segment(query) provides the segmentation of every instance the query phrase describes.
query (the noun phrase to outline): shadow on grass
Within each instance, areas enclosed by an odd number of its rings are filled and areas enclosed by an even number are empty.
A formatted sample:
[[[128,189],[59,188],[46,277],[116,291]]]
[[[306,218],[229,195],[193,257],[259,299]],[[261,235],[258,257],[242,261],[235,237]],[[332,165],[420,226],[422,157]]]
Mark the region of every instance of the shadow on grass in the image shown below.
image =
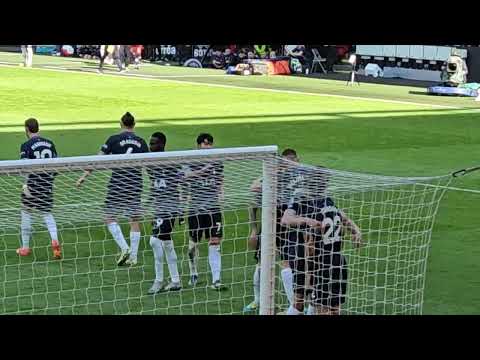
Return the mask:
[[[399,114],[403,113],[407,116],[418,114],[419,117],[423,114],[436,115],[431,112],[443,115],[453,111],[456,113],[461,112],[468,112],[472,109],[420,109],[418,110],[389,110],[373,111],[329,112],[307,113],[270,114],[246,115],[209,116],[181,117],[170,117],[150,119],[138,119],[137,123],[151,123],[172,122],[193,121],[191,120],[200,121],[218,120],[222,121],[226,120],[259,119],[259,120],[267,118],[280,118],[278,119],[293,117],[320,117],[324,116],[329,117],[343,117],[347,118],[353,115],[371,115],[372,118],[383,117],[377,115],[386,114],[390,114],[394,113]],[[99,120],[97,121],[79,121],[49,122],[44,124],[44,126],[56,126],[83,125],[117,125],[119,120]],[[1,124],[0,128],[21,127],[22,124],[15,125],[9,124]]]

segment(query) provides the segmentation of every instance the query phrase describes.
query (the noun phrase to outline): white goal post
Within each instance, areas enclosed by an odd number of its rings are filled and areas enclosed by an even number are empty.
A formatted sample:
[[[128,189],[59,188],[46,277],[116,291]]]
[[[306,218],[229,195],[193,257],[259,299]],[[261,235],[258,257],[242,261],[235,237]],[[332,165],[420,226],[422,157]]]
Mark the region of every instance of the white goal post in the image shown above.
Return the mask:
[[[427,262],[433,225],[440,201],[453,177],[447,176],[414,178],[383,176],[340,171],[293,162],[279,156],[277,146],[264,146],[100,156],[87,156],[32,160],[0,161],[0,314],[242,314],[250,311],[264,315],[279,314],[303,298],[299,311],[323,311],[325,307],[342,314],[422,314]],[[261,236],[255,248],[249,247],[254,220],[248,216],[252,206],[260,209]],[[130,266],[118,266],[122,236],[129,246]],[[62,248],[62,260],[52,258],[49,240],[56,236]],[[139,222],[140,242],[134,245],[135,231],[128,222]],[[168,273],[172,282],[181,285],[175,292],[163,287],[167,282]],[[80,188],[75,183],[87,169],[91,174]],[[30,249],[20,256],[15,251],[24,244],[28,238]],[[58,231],[52,231],[52,220],[45,217],[46,212],[52,215]],[[261,190],[251,190],[260,179]],[[290,285],[285,279],[290,271]]]
[[[275,146],[162,152],[141,154],[67,157],[51,159],[0,161],[0,218],[2,225],[0,254],[7,260],[1,265],[3,274],[0,278],[3,286],[3,309],[2,313],[51,313],[62,313],[62,308],[75,304],[51,306],[49,295],[55,295],[62,303],[66,293],[62,291],[63,278],[67,278],[65,269],[56,269],[57,275],[46,275],[47,281],[58,282],[53,291],[46,290],[45,299],[39,309],[35,288],[40,279],[34,273],[36,268],[63,265],[73,263],[78,273],[68,272],[73,283],[79,283],[78,279],[86,276],[91,277],[94,271],[91,261],[98,259],[105,268],[97,270],[103,275],[108,272],[115,274],[123,269],[106,269],[106,265],[115,262],[106,259],[110,256],[108,249],[114,242],[104,228],[104,201],[112,171],[131,171],[141,169],[145,183],[141,197],[145,206],[141,218],[143,239],[150,237],[149,224],[155,216],[155,210],[148,207],[152,189],[145,169],[176,165],[183,167],[197,164],[221,162],[225,165],[225,197],[223,211],[237,214],[246,213],[251,202],[250,183],[258,177],[269,178],[261,174],[263,169],[268,170],[276,156],[278,150]],[[67,238],[65,234],[74,232],[76,243],[64,243],[65,255],[61,262],[56,262],[41,252],[48,249],[46,240],[37,241],[35,234],[47,237],[41,216],[32,217],[32,256],[20,259],[14,250],[21,242],[21,211],[23,207],[20,197],[25,180],[30,176],[56,173],[53,189],[54,206],[52,211],[61,237]],[[248,220],[237,219],[238,223],[227,225],[235,229],[235,235],[223,240],[237,255],[254,255],[247,249],[237,250],[236,246],[246,245]],[[176,246],[178,254],[187,246],[189,225],[180,231],[174,230],[173,235],[183,241],[183,246]],[[20,305],[25,275],[31,288],[27,296],[32,298],[25,307]],[[202,301],[209,302],[210,293],[202,294],[194,289],[188,297],[196,298],[196,305]],[[77,188],[75,183],[85,170],[93,172],[81,188]],[[138,272],[143,273],[140,283],[150,283],[154,278],[153,274],[145,275],[147,265],[143,265]],[[114,310],[96,310],[102,313],[138,313],[129,307],[127,311],[117,310],[114,305]],[[218,300],[218,313],[241,313],[241,307],[228,312]],[[267,194],[264,198],[264,209],[269,205],[274,213],[275,205]],[[251,281],[251,275],[244,273],[239,281],[243,287]],[[120,215],[119,222],[126,234],[127,217]],[[246,269],[237,269],[235,265],[230,265],[229,271],[238,273],[245,272],[249,264],[245,264]],[[90,281],[90,287],[98,287],[104,282],[104,278]],[[120,182],[129,190],[128,176]],[[267,283],[272,285],[274,273],[270,273]],[[118,189],[118,201],[122,201],[122,189]],[[67,284],[67,288],[77,290],[78,285]],[[180,269],[187,261],[184,257],[179,262]],[[144,252],[150,255],[151,251],[146,244]],[[117,301],[120,297],[117,292],[111,301]],[[40,211],[33,209],[32,214],[42,215]],[[81,247],[87,248],[86,255],[82,255]],[[274,241],[270,247],[274,259]],[[137,298],[145,297],[145,288]],[[99,302],[89,298],[86,304]],[[180,310],[179,313],[198,313],[194,310],[190,312]],[[246,297],[247,290],[242,290],[241,297]],[[151,304],[150,309],[158,308],[158,304]],[[99,254],[92,251],[100,245]],[[269,292],[273,295],[273,287],[269,285]],[[190,211],[195,207],[189,200]],[[233,298],[240,296],[232,290]],[[239,237],[236,233],[241,231],[245,233]],[[264,223],[263,228],[268,230],[268,224]],[[149,313],[141,308],[140,313]],[[271,195],[274,189],[267,189]],[[272,217],[266,221],[276,221]],[[86,313],[91,313],[87,305]],[[128,274],[126,282],[131,280]],[[128,269],[129,274],[134,270]],[[168,204],[173,207],[179,205]]]

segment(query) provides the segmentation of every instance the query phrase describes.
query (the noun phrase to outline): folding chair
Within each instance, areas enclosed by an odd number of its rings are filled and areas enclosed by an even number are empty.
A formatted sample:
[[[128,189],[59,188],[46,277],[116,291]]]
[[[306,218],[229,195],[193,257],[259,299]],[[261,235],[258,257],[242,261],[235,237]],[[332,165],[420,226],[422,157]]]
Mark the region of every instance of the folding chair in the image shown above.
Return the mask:
[[[319,65],[322,70],[325,75],[327,72],[324,67],[322,63],[323,61],[324,63],[327,59],[326,58],[322,58],[317,48],[312,48],[312,51],[314,58],[312,62],[311,71],[309,72],[313,73],[316,65]]]

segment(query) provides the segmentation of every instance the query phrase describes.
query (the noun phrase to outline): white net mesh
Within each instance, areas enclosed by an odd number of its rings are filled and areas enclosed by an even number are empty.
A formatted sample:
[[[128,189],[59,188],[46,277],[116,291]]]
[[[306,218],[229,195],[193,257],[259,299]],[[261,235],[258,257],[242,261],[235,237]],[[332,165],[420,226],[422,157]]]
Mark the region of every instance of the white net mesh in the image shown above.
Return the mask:
[[[315,305],[316,314],[420,314],[422,310],[426,268],[432,230],[439,203],[452,177],[448,176],[425,178],[407,178],[376,176],[338,171],[304,165],[296,165],[285,160],[280,162],[291,169],[286,171],[296,185],[276,193],[284,194],[278,204],[293,215],[317,220],[318,227],[280,224],[277,228],[280,239],[276,243],[284,243],[288,249],[284,255],[293,274],[293,302],[299,303],[298,309],[307,311],[307,305]],[[280,272],[276,282],[276,298],[277,310],[287,308],[289,304],[285,295],[284,274]],[[276,181],[282,182],[282,174]]]
[[[259,194],[251,191],[251,184],[262,177],[262,165],[267,164],[274,170],[276,205],[297,204],[297,215],[315,218],[320,210],[307,213],[299,209],[308,201],[327,196],[361,229],[363,247],[353,248],[350,233],[339,231],[342,255],[348,265],[348,276],[340,280],[346,284],[341,314],[372,314],[421,313],[428,247],[437,207],[444,191],[436,185],[449,183],[450,177],[426,178],[394,178],[348,173],[290,163],[265,151],[227,151],[223,154],[206,151],[140,155],[110,156],[108,162],[95,157],[16,162],[0,162],[0,253],[2,260],[0,278],[0,313],[12,314],[242,314],[245,307],[255,300],[253,282],[257,251],[247,246],[251,224],[247,210],[258,205]],[[313,243],[321,243],[329,229],[314,230],[310,227],[285,226],[276,236],[291,239],[278,248],[274,295],[277,311],[284,310],[288,304],[279,265],[287,252],[297,298],[303,291],[306,305],[311,301],[310,290],[318,286],[316,266],[325,261],[303,250],[300,232]],[[130,236],[129,220],[139,221],[141,235],[135,264],[119,266],[120,249],[111,226],[105,226],[105,220],[118,223],[130,248],[130,261],[135,251]],[[50,242],[56,235],[61,246],[61,261],[54,258]],[[24,257],[15,253],[29,237],[29,252]],[[93,171],[80,188],[75,185],[85,170]],[[164,287],[178,280],[182,289]],[[52,232],[50,212],[56,224],[57,234]],[[307,280],[303,289],[300,283],[304,274]],[[303,260],[314,267],[300,267]],[[192,274],[199,276],[191,285]],[[173,250],[167,244],[173,239]]]

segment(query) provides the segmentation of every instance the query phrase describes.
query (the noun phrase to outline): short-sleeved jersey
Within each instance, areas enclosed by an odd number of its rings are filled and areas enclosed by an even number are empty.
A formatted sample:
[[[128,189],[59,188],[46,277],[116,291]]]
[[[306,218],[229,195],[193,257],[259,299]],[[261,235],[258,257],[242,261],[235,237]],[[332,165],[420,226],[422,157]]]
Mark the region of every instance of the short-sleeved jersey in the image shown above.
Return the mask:
[[[332,198],[330,197],[318,198],[305,200],[301,199],[295,199],[295,196],[288,205],[288,209],[292,209],[298,216],[310,218],[322,222],[323,234],[320,229],[315,230],[314,237],[315,244],[325,253],[338,253],[341,251],[342,243],[342,213],[336,206]]]
[[[183,209],[180,199],[180,190],[184,180],[184,174],[180,165],[173,164],[166,165],[161,165],[154,167],[148,167],[147,171],[150,177],[151,198],[151,202],[154,208],[155,213],[160,214],[174,214],[181,213]]]
[[[39,159],[56,158],[58,155],[54,144],[51,140],[38,136],[34,136],[26,142],[21,145],[20,154],[20,159]],[[39,173],[37,174],[29,174],[27,181],[27,185],[31,188],[43,188],[52,187],[55,174],[53,173]]]
[[[143,139],[132,132],[126,131],[119,134],[111,136],[107,140],[103,146],[102,144],[101,151],[105,154],[121,154],[140,153],[144,153],[149,151],[148,147],[144,139]]]
[[[104,154],[108,155],[140,153],[145,153],[149,151],[148,147],[144,139],[143,139],[132,132],[126,131],[119,134],[109,137],[105,143],[101,148],[101,150]],[[139,168],[125,168],[123,169],[113,169],[110,181],[110,187],[112,187],[119,191],[127,191],[130,189],[133,191],[138,191],[142,184],[142,170]]]
[[[221,190],[223,185],[224,177],[224,166],[222,162],[211,162],[207,164],[203,163],[193,164],[189,166],[189,171],[197,171],[206,168],[203,173],[190,178],[188,182],[190,194],[190,204],[191,210],[205,210],[218,209],[219,206]]]

